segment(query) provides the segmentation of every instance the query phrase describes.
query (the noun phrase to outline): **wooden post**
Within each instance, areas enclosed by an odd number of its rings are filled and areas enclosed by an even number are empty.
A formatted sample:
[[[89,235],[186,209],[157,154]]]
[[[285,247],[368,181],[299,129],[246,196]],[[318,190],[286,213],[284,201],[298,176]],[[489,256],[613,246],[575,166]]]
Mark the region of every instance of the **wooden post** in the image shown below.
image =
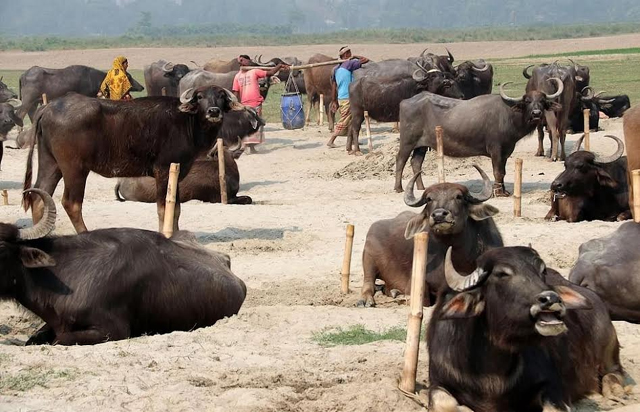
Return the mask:
[[[345,249],[341,274],[341,290],[342,294],[349,294],[349,285],[350,269],[352,253],[353,246],[354,230],[354,225],[348,223],[346,230],[346,238]]]
[[[165,200],[165,209],[163,227],[163,234],[169,239],[173,233],[173,223],[175,211],[176,194],[177,190],[178,178],[180,170],[180,164],[176,163],[171,163],[169,171],[169,175],[167,192]]]
[[[43,93],[42,96],[43,105],[47,105],[48,103],[48,101],[46,93]]]
[[[5,190],[2,190],[3,205],[5,205],[5,206],[9,204],[8,201],[8,192],[5,188]]]
[[[633,201],[633,213],[635,223],[640,223],[640,169],[632,170],[632,179]]]
[[[445,183],[444,159],[443,138],[443,128],[440,126],[436,126],[435,131],[436,131],[437,157],[438,179],[438,183]]]
[[[319,98],[319,106],[318,121],[318,125],[321,126],[323,125],[324,121],[325,106],[324,105],[324,95],[320,93]]]
[[[422,232],[414,236],[414,247],[410,299],[410,313],[408,319],[404,366],[399,385],[400,390],[411,395],[415,392],[415,386],[417,371],[421,327],[423,315],[423,302],[426,272],[426,266],[428,247],[428,233]]]
[[[223,138],[217,138],[218,163],[219,177],[219,181],[221,197],[221,204],[228,204],[227,188],[226,183],[226,173],[225,168]]]
[[[368,111],[364,111],[365,124],[366,130],[366,136],[367,134],[369,152],[371,153],[373,150],[372,138],[371,137],[370,119]]]
[[[522,174],[523,160],[519,158],[516,158],[515,163],[515,171],[514,194],[514,217],[521,217],[521,201],[522,179]]]
[[[589,121],[590,109],[585,109],[583,110],[584,126],[584,132],[585,136],[584,143],[584,147],[586,151],[590,151],[590,134]]]
[[[166,96],[167,94],[166,87],[163,87],[161,90],[161,92],[162,96]]]

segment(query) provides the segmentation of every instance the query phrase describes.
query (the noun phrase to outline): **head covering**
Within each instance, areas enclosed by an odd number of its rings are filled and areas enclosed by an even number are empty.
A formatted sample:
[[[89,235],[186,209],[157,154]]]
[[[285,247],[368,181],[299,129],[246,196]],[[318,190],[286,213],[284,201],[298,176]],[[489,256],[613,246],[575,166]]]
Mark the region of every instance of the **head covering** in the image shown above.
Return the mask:
[[[350,46],[343,46],[339,51],[339,57],[341,57],[347,52],[352,50],[348,47]]]
[[[112,70],[111,68],[107,74],[101,85],[100,90],[104,96],[114,100],[120,100],[128,93],[132,86],[127,76],[126,70],[124,68],[124,63],[127,62],[127,58],[123,56],[119,56],[114,59]]]

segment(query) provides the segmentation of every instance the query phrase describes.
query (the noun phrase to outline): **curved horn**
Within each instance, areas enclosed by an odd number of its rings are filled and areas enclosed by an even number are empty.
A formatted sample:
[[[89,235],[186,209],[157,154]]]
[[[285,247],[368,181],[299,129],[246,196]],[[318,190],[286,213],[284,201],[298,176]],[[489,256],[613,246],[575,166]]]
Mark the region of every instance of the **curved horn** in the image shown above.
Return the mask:
[[[582,135],[578,140],[574,150],[572,153],[574,153],[581,150],[581,146],[584,138],[585,138],[585,134],[582,134]]]
[[[425,72],[421,69],[417,69],[413,72],[412,77],[416,82],[422,82],[426,77]]]
[[[261,53],[258,57],[256,62],[260,64],[261,65],[265,65],[266,63],[261,60],[263,55]]]
[[[528,70],[529,68],[536,66],[532,64],[524,68],[522,73],[523,75],[526,79],[530,79],[532,76],[529,72],[528,74]]]
[[[483,202],[491,198],[492,194],[492,185],[491,181],[485,172],[482,170],[480,166],[474,163],[472,166],[478,171],[481,176],[483,180],[483,189],[479,192],[475,193],[473,192],[469,192],[470,195],[480,202]]]
[[[242,145],[242,138],[238,137],[238,141],[237,145],[233,147],[229,147],[228,149],[230,152],[234,152],[240,149]]]
[[[427,72],[427,69],[426,69],[421,65],[419,61],[416,61],[416,65],[425,72]]]
[[[172,72],[173,68],[174,65],[170,62],[166,62],[162,67],[162,70],[165,72]],[[166,67],[168,66],[172,66],[170,68]]]
[[[566,59],[570,62],[571,62],[574,67],[575,70],[579,69],[578,68],[578,66],[572,59],[568,58]]]
[[[616,141],[617,145],[617,149],[615,153],[609,156],[605,156],[595,155],[594,161],[602,164],[615,162],[617,160],[623,155],[624,151],[624,143],[618,137],[611,135],[606,135],[604,136],[610,138]]]
[[[511,84],[513,82],[507,82],[500,85],[500,96],[501,96],[503,100],[514,103],[518,103],[522,101],[523,100],[522,96],[521,98],[514,98],[510,97],[505,93],[504,88],[507,84]]]
[[[585,86],[581,91],[582,96],[581,97],[582,100],[587,100],[587,101],[591,100],[595,97],[594,92],[592,87],[588,86]],[[587,94],[585,96],[584,94],[586,90]]]
[[[546,95],[546,99],[548,100],[552,100],[560,96],[562,93],[564,89],[564,85],[561,79],[560,79],[556,77],[552,77],[554,78],[549,78],[548,81],[555,81],[558,88],[558,89],[555,94],[550,95]]]
[[[424,57],[425,54],[428,49],[429,48],[425,48],[420,55],[420,57]]]
[[[414,188],[415,182],[422,173],[423,172],[419,172],[412,177],[408,184],[408,189],[405,193],[404,197],[404,201],[407,206],[414,207],[420,207],[426,204],[426,200],[423,195],[418,199],[415,198],[414,192]]]
[[[196,67],[200,68],[201,66],[196,62],[192,60],[190,62],[194,64]]]
[[[452,247],[450,246],[447,251],[445,259],[445,263],[444,267],[445,277],[448,286],[455,291],[460,292],[472,289],[483,282],[488,275],[488,272],[478,267],[470,274],[466,276],[459,274],[454,268],[451,257]]]
[[[448,48],[445,48],[448,54],[448,59],[450,63],[453,63],[454,61],[454,57],[451,52],[450,52]]]
[[[594,98],[598,98],[602,95],[606,93],[606,91],[599,91],[601,92],[597,92],[594,96]]]
[[[484,63],[484,66],[480,67],[477,66],[475,62],[472,62],[472,70],[473,70],[477,72],[484,72],[488,70],[489,70],[489,63],[488,65],[485,61]]]
[[[8,103],[15,107],[21,106],[22,105],[22,101],[20,99],[14,98],[10,98],[12,99],[8,99],[7,102]]]
[[[40,196],[44,204],[43,218],[31,228],[19,229],[18,239],[27,240],[38,239],[46,236],[55,228],[56,216],[56,207],[54,202],[50,195],[43,190],[36,188],[31,188],[23,191],[23,196],[29,193],[34,193]]]
[[[192,100],[194,91],[195,91],[195,88],[191,87],[184,91],[180,96],[180,102],[184,104],[189,102]]]

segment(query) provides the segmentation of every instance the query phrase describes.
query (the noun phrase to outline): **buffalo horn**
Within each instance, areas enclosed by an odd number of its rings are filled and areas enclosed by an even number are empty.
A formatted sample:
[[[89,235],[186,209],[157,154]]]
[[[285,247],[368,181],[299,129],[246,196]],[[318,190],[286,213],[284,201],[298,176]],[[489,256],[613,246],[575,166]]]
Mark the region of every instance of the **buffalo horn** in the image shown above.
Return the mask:
[[[489,65],[485,62],[483,62],[484,64],[484,66],[480,67],[477,66],[475,62],[472,62],[472,70],[476,71],[477,72],[484,72],[488,70],[489,69]]]
[[[584,138],[585,136],[585,134],[583,134],[578,140],[576,145],[574,151],[573,150],[574,153],[581,150],[581,146]]]
[[[618,137],[610,135],[606,135],[604,136],[612,139],[616,141],[617,145],[617,149],[615,153],[609,156],[595,155],[594,161],[597,163],[603,164],[615,162],[617,160],[623,155],[624,151],[624,143]]]
[[[470,196],[474,197],[477,201],[483,202],[491,198],[492,194],[492,185],[491,181],[485,172],[481,168],[480,166],[474,163],[472,166],[479,172],[483,180],[483,188],[481,192],[476,193],[470,192]]]
[[[453,63],[454,61],[454,57],[451,52],[450,52],[448,48],[445,48],[448,54],[448,59],[450,63]]]
[[[261,64],[262,65],[267,64],[261,60],[263,55],[262,54],[258,56],[257,59],[257,63]]]
[[[239,136],[237,145],[233,147],[229,147],[229,149],[227,149],[231,152],[234,152],[240,149],[242,145],[242,140]]]
[[[532,76],[532,75],[528,73],[528,69],[535,66],[536,65],[530,65],[524,68],[522,73],[523,75],[526,79],[530,79]]]
[[[412,177],[408,184],[408,189],[405,193],[404,197],[404,201],[407,206],[414,207],[420,207],[426,204],[426,200],[423,195],[418,199],[415,198],[414,191],[414,186],[417,179],[423,172],[419,172]]]
[[[230,100],[230,105],[231,109],[235,111],[244,110],[245,106],[240,103],[237,98],[232,92],[227,89],[223,89],[226,93]]]
[[[14,98],[10,98],[12,99],[8,99],[7,102],[8,103],[15,107],[21,106],[22,105],[22,101],[18,99]]]
[[[167,62],[162,66],[162,70],[165,72],[172,72],[173,68],[173,64],[171,62]],[[169,66],[171,67],[168,67]]]
[[[34,193],[40,196],[44,204],[43,218],[31,228],[19,229],[18,238],[22,240],[30,240],[42,238],[47,235],[55,228],[56,216],[56,207],[54,202],[50,195],[43,190],[36,188],[31,188],[23,191],[23,196],[29,193]]]
[[[554,77],[553,78],[549,78],[548,81],[555,81],[558,89],[554,94],[546,96],[547,100],[552,100],[560,96],[562,93],[564,89],[564,85],[561,79]]]
[[[420,55],[420,57],[424,57],[425,54],[428,49],[429,48],[425,48]]]
[[[598,103],[601,104],[610,104],[614,102],[615,100],[615,98],[610,98],[612,99],[598,99]],[[599,92],[599,93],[594,96],[594,97],[598,97],[605,92]]]
[[[413,72],[412,77],[416,82],[422,82],[426,77],[425,72],[421,69],[417,69]]]
[[[503,100],[515,103],[519,103],[523,100],[522,96],[521,98],[513,98],[508,96],[504,90],[504,86],[508,85],[509,84],[513,82],[507,82],[500,85],[500,96],[501,96]]]
[[[191,87],[193,88],[189,88],[182,93],[180,97],[180,102],[184,104],[189,102],[192,100],[194,91],[195,91],[195,88]]]
[[[423,67],[418,60],[417,62],[416,60],[416,65],[425,72],[429,71]]]
[[[459,274],[454,267],[451,257],[452,247],[449,247],[446,254],[444,267],[445,277],[448,286],[455,291],[460,292],[466,291],[472,289],[484,281],[489,273],[479,267],[475,269],[472,273],[467,276]]]
[[[578,66],[572,59],[568,58],[566,59],[570,62],[571,62],[574,67],[575,70],[579,69],[578,68]]]
[[[586,101],[590,101],[591,100],[595,97],[593,89],[589,86],[587,86],[582,89],[581,94],[582,94],[581,99]],[[587,94],[585,96],[584,94],[586,90]]]

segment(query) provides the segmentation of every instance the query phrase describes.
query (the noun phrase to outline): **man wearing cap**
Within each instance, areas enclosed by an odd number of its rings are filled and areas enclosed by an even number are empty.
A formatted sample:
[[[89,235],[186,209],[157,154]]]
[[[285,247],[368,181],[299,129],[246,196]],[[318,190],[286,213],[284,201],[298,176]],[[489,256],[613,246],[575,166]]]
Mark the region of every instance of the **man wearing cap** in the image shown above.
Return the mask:
[[[336,147],[334,143],[335,139],[339,136],[346,136],[348,132],[352,117],[350,112],[349,91],[349,86],[353,79],[353,72],[370,60],[361,56],[352,56],[349,46],[344,46],[339,51],[339,57],[343,60],[347,60],[334,68],[331,78],[333,100],[331,104],[331,111],[336,112],[339,108],[341,119],[334,127],[334,131],[326,145],[332,148]],[[361,155],[358,144],[355,150],[349,146],[346,149],[349,154]]]

